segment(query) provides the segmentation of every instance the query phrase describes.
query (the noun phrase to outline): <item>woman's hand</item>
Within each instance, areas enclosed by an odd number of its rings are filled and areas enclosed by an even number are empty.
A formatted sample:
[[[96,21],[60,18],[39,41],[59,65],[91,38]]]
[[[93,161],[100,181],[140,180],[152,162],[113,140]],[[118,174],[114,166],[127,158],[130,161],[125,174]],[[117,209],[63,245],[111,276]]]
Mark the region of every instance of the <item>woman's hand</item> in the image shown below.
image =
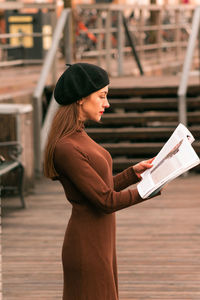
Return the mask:
[[[154,158],[148,160],[142,161],[139,163],[133,166],[134,171],[138,178],[141,179],[142,179],[141,174],[145,171],[153,166],[152,163],[154,159]]]

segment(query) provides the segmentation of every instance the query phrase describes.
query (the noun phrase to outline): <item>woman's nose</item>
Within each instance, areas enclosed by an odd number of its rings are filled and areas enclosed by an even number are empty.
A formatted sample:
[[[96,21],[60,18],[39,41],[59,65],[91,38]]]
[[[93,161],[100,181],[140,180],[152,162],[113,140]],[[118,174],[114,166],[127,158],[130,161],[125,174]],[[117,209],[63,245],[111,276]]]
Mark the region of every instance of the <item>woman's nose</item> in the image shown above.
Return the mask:
[[[105,108],[109,108],[110,106],[110,105],[107,98],[106,99],[104,105]]]

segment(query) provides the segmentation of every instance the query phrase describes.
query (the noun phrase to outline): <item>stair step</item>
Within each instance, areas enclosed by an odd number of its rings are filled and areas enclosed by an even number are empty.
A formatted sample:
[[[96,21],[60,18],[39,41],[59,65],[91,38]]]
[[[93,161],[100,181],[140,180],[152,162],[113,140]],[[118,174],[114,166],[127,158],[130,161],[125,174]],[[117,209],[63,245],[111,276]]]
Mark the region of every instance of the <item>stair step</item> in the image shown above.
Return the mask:
[[[113,155],[118,156],[134,156],[139,154],[140,155],[149,155],[147,154],[153,155],[157,154],[160,150],[164,144],[165,143],[104,143],[102,144],[101,142],[101,146],[102,146]]]
[[[122,95],[113,94],[109,97],[110,107],[103,116],[101,124],[94,124],[88,127],[86,130],[89,136],[90,136],[108,150],[112,156],[113,160],[113,168],[114,174],[143,160],[145,160],[155,156],[161,149],[179,123],[178,104],[179,100],[176,96],[176,92],[171,98],[166,93],[166,97],[161,98],[162,93],[157,97],[151,98],[146,94],[131,94],[123,89],[123,98],[118,98]],[[191,96],[187,98],[187,115],[188,127],[196,140],[200,140],[200,97]],[[193,145],[198,155],[200,155],[200,145],[195,141]],[[200,166],[191,169],[193,170],[191,171],[200,170]],[[127,92],[127,98],[124,98]],[[132,98],[136,95],[138,98]]]
[[[88,128],[86,129],[88,134],[94,139],[99,141],[100,140],[111,140],[115,139],[116,140],[154,140],[158,139],[167,140],[170,136],[175,128],[178,124],[177,123],[173,126],[164,128],[162,127],[147,127],[139,128],[133,127],[111,128]],[[189,129],[196,139],[200,139],[200,126],[190,126]]]
[[[106,150],[110,152],[111,155],[118,156],[136,156],[140,155],[147,156],[145,155],[152,156],[153,156],[157,154],[161,149],[164,144],[165,143],[105,143],[101,144]],[[200,144],[197,142],[193,142],[193,146],[197,153],[200,153]]]
[[[110,110],[118,108],[122,108],[128,111],[132,110],[136,111],[151,110],[173,110],[177,110],[178,108],[178,98],[168,98],[148,99],[136,98],[133,98],[129,99],[109,99],[109,102],[111,106]],[[187,102],[188,109],[198,109],[200,106],[200,98],[189,98],[188,97]]]
[[[113,158],[113,168],[116,173],[120,172],[121,171],[138,163],[144,160],[149,159],[145,157],[139,158]]]
[[[114,173],[116,173],[120,172],[125,169],[134,165],[144,160],[151,158],[150,156],[146,156],[148,157],[131,158],[113,158],[113,167]],[[189,171],[190,172],[200,172],[200,165],[197,165],[197,166]]]
[[[128,112],[126,113],[105,113],[102,118],[102,121],[104,125],[119,125],[117,126],[126,125],[143,125],[152,122],[160,122],[164,121],[171,122],[178,122],[178,113],[176,112],[159,112],[151,111],[153,112],[133,113]],[[187,116],[189,124],[200,123],[200,111],[196,111],[194,112],[188,112]]]
[[[131,86],[123,87],[119,86],[113,87],[113,86],[109,88],[109,97],[134,97],[132,96],[139,97],[163,97],[161,96],[166,97],[171,96],[176,97],[177,93],[177,86],[167,86],[169,85],[157,87],[159,86],[153,87],[152,85],[150,86],[142,86],[136,87],[138,86],[129,87]],[[197,85],[189,85],[187,91],[187,95],[190,96],[194,96],[199,95],[199,86]]]

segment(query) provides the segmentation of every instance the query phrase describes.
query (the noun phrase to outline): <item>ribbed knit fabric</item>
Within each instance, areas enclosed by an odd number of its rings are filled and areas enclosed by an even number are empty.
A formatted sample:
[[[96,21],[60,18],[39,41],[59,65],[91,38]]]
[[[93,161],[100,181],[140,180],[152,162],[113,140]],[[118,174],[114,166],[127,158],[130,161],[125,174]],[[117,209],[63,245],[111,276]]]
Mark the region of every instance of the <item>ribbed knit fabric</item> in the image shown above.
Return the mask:
[[[62,138],[58,143],[55,150],[54,164],[56,169],[59,174],[59,179],[64,188],[67,199],[72,203],[72,213],[67,228],[64,240],[62,253],[64,276],[64,289],[63,300],[118,300],[118,295],[116,251],[115,236],[115,211],[125,208],[138,203],[144,201],[139,195],[136,189],[124,189],[138,181],[132,167],[113,177],[112,174],[112,160],[110,154],[104,149],[93,141],[86,133],[84,128],[68,137]]]

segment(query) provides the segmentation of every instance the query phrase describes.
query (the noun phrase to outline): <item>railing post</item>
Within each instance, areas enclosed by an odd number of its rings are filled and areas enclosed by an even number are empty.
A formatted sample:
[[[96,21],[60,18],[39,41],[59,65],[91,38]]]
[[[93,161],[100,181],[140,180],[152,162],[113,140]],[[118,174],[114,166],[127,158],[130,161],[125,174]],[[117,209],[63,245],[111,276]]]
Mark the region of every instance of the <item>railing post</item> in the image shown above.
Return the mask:
[[[34,133],[34,160],[35,174],[36,178],[39,177],[40,177],[42,170],[42,166],[41,161],[42,163],[41,148],[41,135],[42,117],[42,110],[41,97],[34,97],[33,95],[33,115],[34,125],[33,123],[34,129],[33,127]]]
[[[187,102],[186,95],[179,95],[178,99],[178,103],[179,119],[179,123],[181,123],[185,125],[186,127],[187,125]]]
[[[72,64],[72,47],[73,41],[72,37],[73,35],[72,18],[72,11],[70,11],[68,17],[67,21],[65,25],[64,32],[64,41],[65,59],[66,63]]]
[[[139,25],[138,29],[139,27],[139,41],[140,53],[140,57],[145,57],[145,52],[143,46],[144,48],[144,33],[143,29],[145,21],[144,20],[144,9],[139,8],[141,9],[139,10],[140,12]]]
[[[68,9],[64,9],[58,21],[53,35],[51,48],[50,48],[45,57],[44,63],[41,71],[39,79],[37,85],[33,94],[34,120],[34,143],[35,165],[35,172],[38,177],[41,173],[42,169],[42,163],[41,142],[41,138],[42,116],[42,97],[45,84],[49,74],[52,67],[53,61],[55,57],[59,43],[61,34],[63,32],[66,21],[67,18],[70,10]]]
[[[108,73],[110,74],[111,58],[111,31],[110,33],[111,29],[111,10],[109,9],[107,9],[106,27],[106,68]]]
[[[158,47],[157,55],[158,63],[161,63],[162,49],[162,24],[163,14],[163,10],[162,8],[157,11],[157,16],[156,21],[157,21],[155,25],[156,25],[158,29],[157,28],[156,40]]]
[[[181,29],[180,25],[181,27],[180,20],[180,9],[176,9],[175,12],[175,23],[177,27],[176,26],[175,35],[175,40],[176,44],[175,51],[177,59],[178,60],[179,60],[179,56],[181,51],[180,50],[180,43],[179,45],[180,39],[180,33]]]
[[[56,81],[57,77],[56,79],[57,69],[57,62],[56,55],[55,57],[52,64],[52,84],[54,85]],[[52,12],[51,18],[52,34],[53,36],[53,31],[56,25],[57,18],[56,16],[56,12]]]
[[[140,60],[138,56],[137,52],[135,48],[135,46],[133,42],[133,40],[128,27],[125,16],[123,14],[122,18],[123,16],[123,23],[126,35],[132,50],[133,55],[136,61],[138,67],[140,71],[141,76],[142,75],[144,74],[143,69],[141,65]]]
[[[101,10],[98,10],[97,15],[97,26],[98,30],[97,41],[97,51],[98,49],[97,62],[98,66],[101,66],[102,58],[103,41],[102,34],[102,30],[103,26],[102,26],[103,24],[102,23]]]
[[[192,59],[194,52],[199,30],[200,22],[200,6],[198,6],[195,10],[192,23],[192,27],[187,49],[182,72],[180,84],[178,89],[178,93],[179,115],[179,122],[184,123],[182,124],[187,125],[187,106],[186,99],[187,87],[190,69],[191,67]]]
[[[120,9],[118,12],[118,44],[118,76],[122,76],[123,74],[123,69],[124,55],[123,51],[124,45],[124,39],[123,22],[122,12]]]

